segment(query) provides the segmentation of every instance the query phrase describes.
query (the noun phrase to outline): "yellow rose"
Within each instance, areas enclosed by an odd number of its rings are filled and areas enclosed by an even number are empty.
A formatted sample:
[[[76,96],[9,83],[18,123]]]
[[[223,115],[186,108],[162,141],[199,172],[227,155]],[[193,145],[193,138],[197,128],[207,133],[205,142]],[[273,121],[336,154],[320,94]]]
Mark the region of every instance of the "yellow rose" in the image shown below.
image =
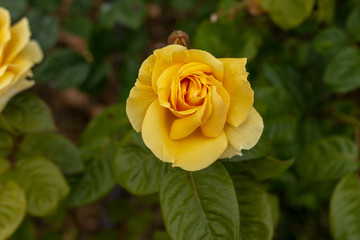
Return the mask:
[[[30,87],[34,84],[34,81],[27,80],[26,78],[32,76],[31,67],[42,60],[43,56],[42,52],[38,44],[34,41],[30,41],[31,32],[30,32],[28,20],[24,18],[11,27],[10,25],[11,21],[9,12],[5,9],[0,7],[0,112],[3,110],[7,102],[16,94]]]
[[[245,68],[246,58],[231,58],[217,59],[207,52],[193,49],[189,50],[180,45],[170,45],[161,49],[155,50],[153,54],[144,61],[139,71],[138,78],[127,100],[126,111],[133,128],[138,132],[142,132],[143,141],[160,160],[189,171],[196,171],[207,167],[219,158],[227,158],[241,154],[241,149],[250,149],[258,142],[263,130],[263,122],[261,117],[253,107],[254,94],[247,79],[248,74]]]

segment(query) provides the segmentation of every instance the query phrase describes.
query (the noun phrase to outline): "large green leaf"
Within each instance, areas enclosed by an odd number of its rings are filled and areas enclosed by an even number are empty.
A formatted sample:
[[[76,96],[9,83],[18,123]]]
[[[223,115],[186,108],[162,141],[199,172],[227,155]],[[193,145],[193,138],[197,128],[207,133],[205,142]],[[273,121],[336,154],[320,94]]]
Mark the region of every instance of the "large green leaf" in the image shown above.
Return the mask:
[[[341,50],[343,48],[350,45],[350,43],[347,36],[345,32],[338,28],[334,27],[330,27],[321,31],[317,34],[313,40],[312,44],[315,50],[319,53],[325,55],[331,55],[335,54]]]
[[[275,176],[285,171],[294,163],[294,159],[284,161],[275,159],[270,157],[248,161],[243,161],[235,163],[226,163],[226,166],[229,172],[237,174],[242,174],[253,178],[257,180],[264,180]]]
[[[44,82],[48,83],[53,86],[60,89],[67,89],[65,88],[80,86],[86,79],[90,70],[90,66],[83,57],[71,50],[57,50],[47,57],[41,65],[36,69],[35,74],[35,80],[40,82]]]
[[[360,6],[357,6],[359,7],[353,9],[347,19],[346,25],[347,29],[350,33],[355,39],[355,40],[360,41],[360,23],[359,25],[360,19]]]
[[[27,17],[28,18],[32,34],[32,38],[38,41],[38,42],[44,51],[48,50],[55,45],[58,38],[60,27],[59,21],[49,15],[37,10],[33,10],[28,12]],[[49,0],[45,1],[41,0],[37,2],[46,3],[50,5],[45,7],[51,7]]]
[[[86,128],[82,135],[81,140],[82,145],[86,145],[92,143],[90,142],[96,141],[100,138],[105,137],[103,138],[115,139],[125,133],[129,129],[126,128],[129,124],[125,110],[125,104],[117,104],[110,107],[103,111],[100,115],[93,119],[90,123]]]
[[[65,198],[69,191],[69,188],[61,172],[56,165],[49,161],[38,157],[33,157],[31,158],[24,158],[17,161],[15,171],[15,178],[18,183],[25,192],[27,203],[27,212],[34,216],[43,216],[47,215],[56,209],[61,201]]]
[[[249,150],[242,150],[242,156],[236,156],[230,159],[224,159],[224,161],[233,162],[252,160],[262,158],[268,156],[270,153],[272,148],[272,144],[268,137],[264,134],[263,134],[256,145],[252,148]]]
[[[238,175],[233,177],[232,179],[234,183],[238,201],[240,214],[240,233],[241,239],[246,240],[268,240],[272,239],[274,228],[272,217],[272,210],[270,202],[267,193],[263,190],[259,184],[252,180],[250,180]]]
[[[330,207],[330,216],[331,232],[335,240],[356,240],[360,239],[360,185],[359,178],[354,173],[350,173],[345,175],[337,185],[331,198]]]
[[[83,205],[90,203],[99,199],[109,192],[115,185],[112,172],[113,172],[112,166],[115,153],[115,143],[114,143],[103,151],[98,152],[96,156],[93,157],[92,161],[80,179],[73,188],[67,200],[67,205],[70,207],[75,207]]]
[[[42,133],[38,134],[29,134],[25,136],[21,143],[19,150],[18,156],[25,158],[31,156],[41,156],[52,161],[66,174],[70,174],[77,173],[83,171],[84,167],[78,150],[75,145],[65,138],[58,134],[52,133]]]
[[[340,51],[329,63],[326,68],[324,76],[324,81],[331,91],[338,93],[345,93],[356,89],[360,87],[360,67],[359,69],[360,61],[360,49],[353,47],[349,47]]]
[[[139,134],[132,131],[123,138],[117,150],[113,168],[114,170],[114,177],[117,183],[133,194],[140,195],[146,195],[158,192],[161,179],[168,169],[168,165],[157,159],[151,151],[144,144],[140,134]]]
[[[13,137],[7,132],[0,130],[0,158],[2,157],[6,157],[11,153],[13,145]]]
[[[10,181],[4,184],[0,182],[0,240],[6,239],[18,228],[24,217],[26,212],[26,203],[25,196],[23,190],[14,182]]]
[[[17,129],[23,132],[38,132],[54,130],[55,128],[51,114],[51,112],[47,105],[39,98],[37,96],[30,94],[21,94],[14,97],[8,104],[3,112],[3,116],[6,118],[7,122]]]
[[[101,6],[100,13],[100,22],[104,25],[108,27],[112,27],[115,23],[119,23],[129,28],[134,29],[138,29],[141,25],[146,16],[146,7],[143,0],[118,0],[111,3],[105,3]]]
[[[166,228],[172,238],[177,240],[188,239],[239,239],[239,212],[236,195],[233,183],[225,168],[218,161],[209,167],[203,170],[195,172],[188,172],[177,168],[173,168],[165,175],[161,181],[160,190],[160,200],[162,212]]]
[[[357,166],[357,150],[355,142],[343,136],[334,136],[330,137],[324,138],[315,142],[306,149],[300,159],[296,163],[296,167],[298,172],[303,178],[311,180],[331,180],[340,178],[347,172],[355,170]]]
[[[295,27],[301,24],[310,14],[314,6],[315,0],[290,0],[292,1],[286,0],[260,0],[260,4],[265,11],[268,12],[271,18],[274,22],[276,24],[283,29],[287,30]]]

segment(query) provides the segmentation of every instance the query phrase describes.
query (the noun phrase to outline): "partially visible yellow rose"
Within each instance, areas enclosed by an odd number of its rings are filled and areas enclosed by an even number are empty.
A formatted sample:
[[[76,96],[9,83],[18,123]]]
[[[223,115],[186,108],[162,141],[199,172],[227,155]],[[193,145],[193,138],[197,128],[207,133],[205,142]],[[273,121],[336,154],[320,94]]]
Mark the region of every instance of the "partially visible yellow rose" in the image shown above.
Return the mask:
[[[229,158],[236,155],[241,155],[241,149],[250,149],[258,142],[263,130],[263,122],[261,117],[253,107],[254,93],[247,79],[248,74],[245,68],[246,58],[231,58],[217,59],[208,52],[193,49],[189,50],[179,45],[170,45],[161,49],[155,50],[153,54],[144,61],[140,69],[138,78],[127,100],[126,111],[133,128],[138,132],[142,132],[143,141],[160,160],[189,171],[196,171],[207,167],[219,158]]]
[[[28,20],[25,18],[22,19],[14,25],[10,27],[11,21],[9,12],[5,9],[0,7],[0,112],[3,110],[7,102],[17,93],[31,87],[35,83],[26,79],[26,78],[32,76],[31,67],[42,60],[43,56],[41,49],[35,41],[31,41],[30,38],[31,32],[30,32]]]

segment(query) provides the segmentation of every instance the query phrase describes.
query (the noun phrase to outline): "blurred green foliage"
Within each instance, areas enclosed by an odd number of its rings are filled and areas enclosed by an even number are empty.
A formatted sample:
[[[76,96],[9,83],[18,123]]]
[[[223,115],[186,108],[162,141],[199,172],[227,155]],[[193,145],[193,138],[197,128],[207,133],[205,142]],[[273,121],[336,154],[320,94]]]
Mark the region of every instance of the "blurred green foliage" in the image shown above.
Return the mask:
[[[264,119],[265,131],[257,146],[243,155],[223,162],[225,167],[211,167],[205,172],[221,172],[222,178],[207,182],[203,172],[194,173],[195,185],[202,189],[224,187],[210,196],[204,190],[198,198],[211,199],[218,205],[225,204],[223,211],[239,211],[241,217],[224,215],[220,221],[225,228],[233,226],[236,231],[231,233],[229,239],[240,233],[242,239],[358,240],[360,235],[359,221],[360,207],[359,167],[360,127],[360,0],[170,0],[0,0],[0,5],[10,10],[13,24],[25,15],[29,20],[33,39],[38,41],[45,54],[44,61],[34,69],[34,78],[39,84],[63,91],[73,87],[96,99],[114,81],[118,103],[107,108],[89,123],[80,137],[80,143],[75,145],[56,132],[50,109],[36,95],[24,94],[14,97],[0,116],[0,225],[9,232],[0,232],[0,239],[18,229],[10,239],[73,239],[86,236],[90,239],[170,239],[176,237],[183,240],[192,231],[175,233],[177,228],[189,229],[191,222],[180,219],[177,226],[170,220],[183,210],[181,201],[169,202],[165,190],[179,189],[190,201],[195,213],[193,221],[203,218],[190,187],[189,174],[177,169],[170,170],[164,177],[178,179],[176,187],[160,180],[167,169],[146,148],[137,134],[130,131],[123,105],[136,79],[141,62],[155,49],[166,45],[167,37],[173,29],[180,29],[188,33],[193,47],[208,51],[217,57],[248,57],[249,80],[255,92],[255,107]],[[98,218],[96,227],[85,227],[80,208],[96,209],[99,204],[103,207],[93,213]],[[13,153],[15,145],[19,159],[17,170],[12,170],[6,158]],[[215,211],[218,218],[222,213],[208,203],[206,214]],[[209,216],[209,228],[222,231]],[[194,232],[208,237],[207,230]],[[135,197],[128,193],[151,196]],[[161,219],[161,208],[167,214]],[[158,201],[159,196],[163,200],[160,208]],[[228,197],[221,203],[222,194]],[[127,169],[132,163],[134,171]],[[33,216],[48,216],[40,219]]]

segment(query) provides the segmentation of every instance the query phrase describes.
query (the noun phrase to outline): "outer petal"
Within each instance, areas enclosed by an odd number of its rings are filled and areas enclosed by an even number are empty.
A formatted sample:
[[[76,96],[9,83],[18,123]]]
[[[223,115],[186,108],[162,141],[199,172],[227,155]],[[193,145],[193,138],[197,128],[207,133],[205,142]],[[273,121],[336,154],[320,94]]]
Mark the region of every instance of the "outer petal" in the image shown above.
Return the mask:
[[[151,103],[157,98],[151,86],[145,85],[138,81],[136,81],[135,86],[131,89],[126,105],[126,112],[130,122],[135,130],[138,132],[140,132],[146,112]]]
[[[10,16],[9,12],[5,9],[1,7],[0,8],[0,44],[6,42],[10,39],[10,33],[9,28],[10,30]]]
[[[0,95],[0,112],[2,111],[7,103],[13,96],[22,91],[29,88],[35,84],[35,82],[33,81],[29,81],[24,78],[15,83],[12,87]]]
[[[155,62],[156,57],[152,54],[142,63],[140,68],[139,71],[138,78],[137,80],[142,83],[146,85],[151,86],[151,81],[152,77],[153,69]]]
[[[30,41],[25,47],[15,58],[11,63],[8,68],[9,71],[13,72],[18,77],[14,78],[14,81],[16,81],[24,75],[35,63],[39,63],[43,58],[43,55],[40,46],[34,41]]]
[[[9,63],[15,58],[18,53],[20,53],[29,41],[31,35],[28,20],[25,18],[23,18],[11,28],[11,39],[6,45],[4,50],[5,52],[4,56],[5,63]]]
[[[184,63],[185,63],[186,59],[186,53],[187,49],[183,46],[174,44],[175,45],[170,45],[160,49],[158,49],[154,51],[155,61],[152,74],[152,85],[155,93],[157,93],[158,88],[157,83],[157,81],[160,76],[163,72],[164,70],[175,64]]]
[[[254,99],[254,93],[251,88],[250,84],[247,80],[247,75],[245,68],[246,60],[245,58],[237,59],[219,59],[224,65],[224,79],[223,81],[224,87],[230,95],[230,106],[229,111],[227,115],[227,122],[236,127],[243,123],[247,117],[253,105]]]
[[[226,135],[229,143],[229,146],[238,153],[239,156],[242,149],[248,150],[255,146],[260,138],[264,128],[263,121],[261,117],[257,111],[253,108],[252,108],[246,120],[240,126],[236,128],[229,124],[226,125],[224,129]]]
[[[177,166],[189,171],[196,171],[205,168],[218,159],[221,154],[223,153],[227,146],[227,141],[226,136],[223,132],[218,138],[205,138],[200,131],[196,131],[186,138],[178,140],[170,140],[169,135],[171,124],[175,117],[170,113],[168,109],[161,107],[157,99],[149,107],[144,119],[142,130],[142,135],[144,142],[161,161],[173,163],[173,166]]]

